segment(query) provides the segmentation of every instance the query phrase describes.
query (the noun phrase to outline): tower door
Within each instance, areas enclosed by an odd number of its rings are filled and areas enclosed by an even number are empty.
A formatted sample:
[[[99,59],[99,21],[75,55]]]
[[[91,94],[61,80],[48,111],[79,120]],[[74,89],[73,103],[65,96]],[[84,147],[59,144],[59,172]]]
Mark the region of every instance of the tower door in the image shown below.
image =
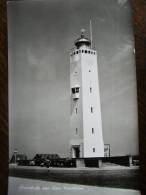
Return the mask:
[[[72,157],[75,158],[80,158],[80,146],[73,146],[72,149]]]

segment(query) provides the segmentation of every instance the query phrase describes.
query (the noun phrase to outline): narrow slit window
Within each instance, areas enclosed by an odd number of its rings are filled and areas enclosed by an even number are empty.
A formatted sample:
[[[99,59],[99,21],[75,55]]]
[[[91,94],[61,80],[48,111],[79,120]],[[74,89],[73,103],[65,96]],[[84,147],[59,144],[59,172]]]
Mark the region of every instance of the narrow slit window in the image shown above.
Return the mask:
[[[76,107],[75,109],[76,115],[78,111]]]
[[[78,128],[76,128],[75,133],[78,134]]]
[[[93,152],[95,152],[95,148],[93,148]]]
[[[94,128],[92,128],[92,134],[94,134]]]
[[[90,93],[92,93],[92,87],[90,87]]]
[[[93,107],[91,107],[91,113],[93,113]]]

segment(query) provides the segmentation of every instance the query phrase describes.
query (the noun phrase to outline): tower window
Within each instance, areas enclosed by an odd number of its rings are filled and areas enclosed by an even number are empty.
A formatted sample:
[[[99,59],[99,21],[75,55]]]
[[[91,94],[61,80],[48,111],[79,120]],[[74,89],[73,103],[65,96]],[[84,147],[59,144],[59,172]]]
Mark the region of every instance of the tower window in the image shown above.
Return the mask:
[[[90,93],[92,93],[92,87],[90,87]]]
[[[93,152],[95,152],[95,148],[93,148]]]
[[[78,54],[78,51],[76,51],[76,54]]]
[[[91,70],[88,71],[91,72]]]
[[[87,50],[85,50],[85,53],[87,53]]]
[[[90,51],[87,52],[90,54]]]
[[[91,113],[93,113],[93,107],[91,107]]]
[[[74,95],[75,91],[75,88],[72,88],[72,92]]]
[[[75,111],[77,115],[77,111],[78,111],[76,107],[75,110]]]
[[[94,128],[92,128],[92,134],[94,134]]]
[[[84,53],[84,50],[82,50],[82,53]]]
[[[79,87],[74,87],[76,88],[72,88],[72,92],[73,94],[78,93],[79,93]],[[77,73],[76,71],[75,73]]]
[[[80,92],[79,91],[79,88],[76,88],[76,93]]]

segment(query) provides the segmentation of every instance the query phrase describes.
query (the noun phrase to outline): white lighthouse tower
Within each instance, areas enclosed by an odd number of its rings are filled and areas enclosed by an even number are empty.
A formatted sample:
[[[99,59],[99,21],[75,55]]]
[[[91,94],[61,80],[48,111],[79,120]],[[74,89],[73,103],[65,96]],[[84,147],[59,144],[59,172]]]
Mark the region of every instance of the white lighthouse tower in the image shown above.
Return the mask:
[[[101,114],[100,101],[99,86],[97,66],[97,55],[96,51],[92,49],[91,45],[91,41],[84,36],[84,31],[82,31],[81,35],[82,36],[75,41],[75,48],[70,54],[70,87],[71,109],[70,117],[72,138],[70,141],[71,157],[74,158],[102,157],[104,156],[104,147],[102,131],[102,125]]]

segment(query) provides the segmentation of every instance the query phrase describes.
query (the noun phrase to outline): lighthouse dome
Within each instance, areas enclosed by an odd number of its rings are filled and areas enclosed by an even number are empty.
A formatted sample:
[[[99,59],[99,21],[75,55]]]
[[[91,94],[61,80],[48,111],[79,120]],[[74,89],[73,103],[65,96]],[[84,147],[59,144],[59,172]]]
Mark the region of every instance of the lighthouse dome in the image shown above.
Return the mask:
[[[77,48],[77,49],[81,47],[82,46],[90,47],[91,45],[91,41],[87,38],[85,37],[84,32],[82,29],[81,36],[77,39],[75,41],[75,45]]]

